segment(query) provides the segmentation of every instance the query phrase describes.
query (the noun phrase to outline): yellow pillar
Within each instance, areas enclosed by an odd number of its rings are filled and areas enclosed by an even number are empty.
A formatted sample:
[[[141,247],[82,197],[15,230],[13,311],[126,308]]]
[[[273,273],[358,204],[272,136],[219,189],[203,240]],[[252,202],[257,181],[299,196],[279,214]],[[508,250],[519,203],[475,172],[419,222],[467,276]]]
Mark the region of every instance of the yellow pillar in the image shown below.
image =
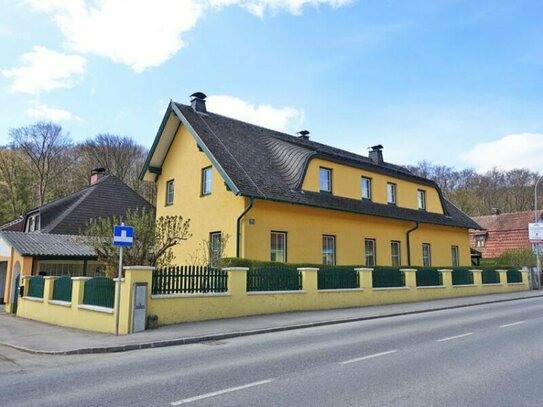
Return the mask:
[[[28,292],[30,284],[29,281],[32,276],[30,275],[20,275],[20,284],[23,285],[23,297],[24,297],[28,296]],[[16,293],[19,297],[20,299],[20,291]]]
[[[416,278],[416,274],[417,270],[415,269],[407,268],[409,269],[400,269],[400,271],[404,272],[405,278],[405,283],[406,287],[416,289],[417,287]]]
[[[373,280],[372,276],[373,268],[355,268],[354,270],[358,273],[359,277],[359,288],[366,289],[370,289],[370,291],[373,287]]]
[[[246,296],[247,292],[247,273],[250,268],[244,267],[228,267],[221,270],[228,272],[228,291],[232,297]]]
[[[44,279],[44,293],[43,298],[45,302],[46,302],[52,299],[53,294],[54,284],[56,277],[54,276],[45,276]]]
[[[442,277],[442,285],[445,287],[452,288],[453,285],[452,280],[452,269],[439,269],[438,272],[441,273]]]
[[[297,270],[302,273],[302,288],[305,292],[310,293],[314,293],[318,291],[318,274],[319,268],[304,267],[302,268],[298,268]]]
[[[473,281],[474,285],[478,286],[482,286],[482,271],[484,270],[478,269],[470,269],[472,270],[468,270],[473,274]]]
[[[152,274],[155,267],[149,266],[128,266],[124,267],[124,277],[121,281],[121,295],[119,327],[119,334],[127,334],[131,332],[132,328],[132,308],[134,300],[134,285],[138,283],[147,283],[147,304],[151,296],[152,284]],[[113,280],[119,285],[118,278]],[[117,294],[117,285],[115,288]],[[115,307],[117,303],[115,298]]]
[[[532,288],[529,285],[529,272],[527,268],[523,268],[519,271],[522,273],[522,281],[527,288],[530,289]]]
[[[91,279],[90,277],[72,277],[72,298],[71,303],[73,307],[77,308],[77,306],[83,304],[84,286],[85,282]]]
[[[499,269],[496,270],[499,274],[500,283],[503,285],[507,285],[507,270]]]

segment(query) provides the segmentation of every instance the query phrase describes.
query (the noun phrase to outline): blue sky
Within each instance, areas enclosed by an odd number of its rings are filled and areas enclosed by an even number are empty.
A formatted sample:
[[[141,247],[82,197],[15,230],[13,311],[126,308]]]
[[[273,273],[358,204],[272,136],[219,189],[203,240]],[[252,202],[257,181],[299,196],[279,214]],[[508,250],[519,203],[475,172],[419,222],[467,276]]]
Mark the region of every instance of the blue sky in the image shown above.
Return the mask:
[[[523,167],[543,171],[543,78],[543,1],[535,1],[287,0],[109,0],[0,0],[0,145],[8,142],[8,129],[41,120],[57,120],[77,141],[105,132],[130,136],[150,147],[169,99],[187,103],[192,92],[201,90],[209,96],[208,109],[291,133],[308,128],[314,140],[365,154],[368,146],[380,143],[385,146],[385,160],[408,165],[423,159],[460,168],[471,166],[481,171],[496,166],[504,168]]]

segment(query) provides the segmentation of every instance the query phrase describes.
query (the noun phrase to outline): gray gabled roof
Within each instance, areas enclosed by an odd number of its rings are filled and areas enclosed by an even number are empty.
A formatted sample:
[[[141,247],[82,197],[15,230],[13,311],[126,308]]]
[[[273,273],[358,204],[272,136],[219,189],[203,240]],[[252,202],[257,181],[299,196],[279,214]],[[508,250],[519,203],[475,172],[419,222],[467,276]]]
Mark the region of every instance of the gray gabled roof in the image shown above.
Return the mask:
[[[83,243],[78,236],[53,234],[29,233],[20,232],[0,231],[0,236],[16,249],[19,254],[23,256],[46,257],[88,258],[97,258],[96,254],[93,248]]]
[[[377,164],[366,157],[306,139],[275,131],[210,112],[198,113],[190,106],[171,102],[150,152],[142,173],[144,179],[154,179],[149,174],[158,174],[178,126],[182,124],[188,129],[234,193],[248,197],[292,203],[377,216],[427,223],[468,228],[480,228],[475,222],[455,207],[443,197],[439,188],[433,181],[416,176],[403,167],[388,163]],[[434,188],[438,191],[444,210],[444,215],[325,194],[303,191],[301,185],[310,160],[317,157],[323,159],[414,182]]]

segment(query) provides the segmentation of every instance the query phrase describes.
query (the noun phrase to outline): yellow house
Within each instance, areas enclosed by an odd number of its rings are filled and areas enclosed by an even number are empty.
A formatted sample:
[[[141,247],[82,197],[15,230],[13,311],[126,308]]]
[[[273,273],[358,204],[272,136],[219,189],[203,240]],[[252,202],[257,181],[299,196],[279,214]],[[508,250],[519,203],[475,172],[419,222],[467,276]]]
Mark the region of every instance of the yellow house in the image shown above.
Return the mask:
[[[470,266],[469,228],[481,227],[444,198],[439,188],[433,181],[416,176],[403,167],[383,161],[382,145],[374,146],[366,157],[312,141],[305,130],[295,136],[278,132],[206,111],[205,94],[197,92],[191,96],[191,105],[183,105],[172,101],[168,107],[141,174],[142,179],[155,182],[157,186],[157,216],[178,215],[191,219],[192,238],[175,248],[176,263],[190,263],[202,247],[209,245],[211,260],[220,253],[225,236],[229,237],[223,250],[224,256],[295,263],[398,266]]]

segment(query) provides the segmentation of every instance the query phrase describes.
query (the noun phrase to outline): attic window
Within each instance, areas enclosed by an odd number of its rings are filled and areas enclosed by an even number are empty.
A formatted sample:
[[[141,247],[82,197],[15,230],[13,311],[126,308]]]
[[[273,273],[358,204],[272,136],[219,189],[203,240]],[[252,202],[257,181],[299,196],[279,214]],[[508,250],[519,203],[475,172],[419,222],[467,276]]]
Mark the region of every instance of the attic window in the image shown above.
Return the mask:
[[[484,235],[477,235],[479,236],[475,236],[475,246],[478,247],[484,247],[486,242],[486,236]]]
[[[40,217],[39,213],[35,213],[37,214],[30,215],[27,220],[25,232],[32,232],[41,230],[40,229]]]
[[[174,189],[175,183],[174,185],[174,180],[168,180],[166,183],[166,190],[165,205],[168,206],[172,205],[174,201]]]
[[[324,192],[331,193],[332,191],[332,170],[330,169],[321,167],[319,170],[319,178],[320,192]]]

